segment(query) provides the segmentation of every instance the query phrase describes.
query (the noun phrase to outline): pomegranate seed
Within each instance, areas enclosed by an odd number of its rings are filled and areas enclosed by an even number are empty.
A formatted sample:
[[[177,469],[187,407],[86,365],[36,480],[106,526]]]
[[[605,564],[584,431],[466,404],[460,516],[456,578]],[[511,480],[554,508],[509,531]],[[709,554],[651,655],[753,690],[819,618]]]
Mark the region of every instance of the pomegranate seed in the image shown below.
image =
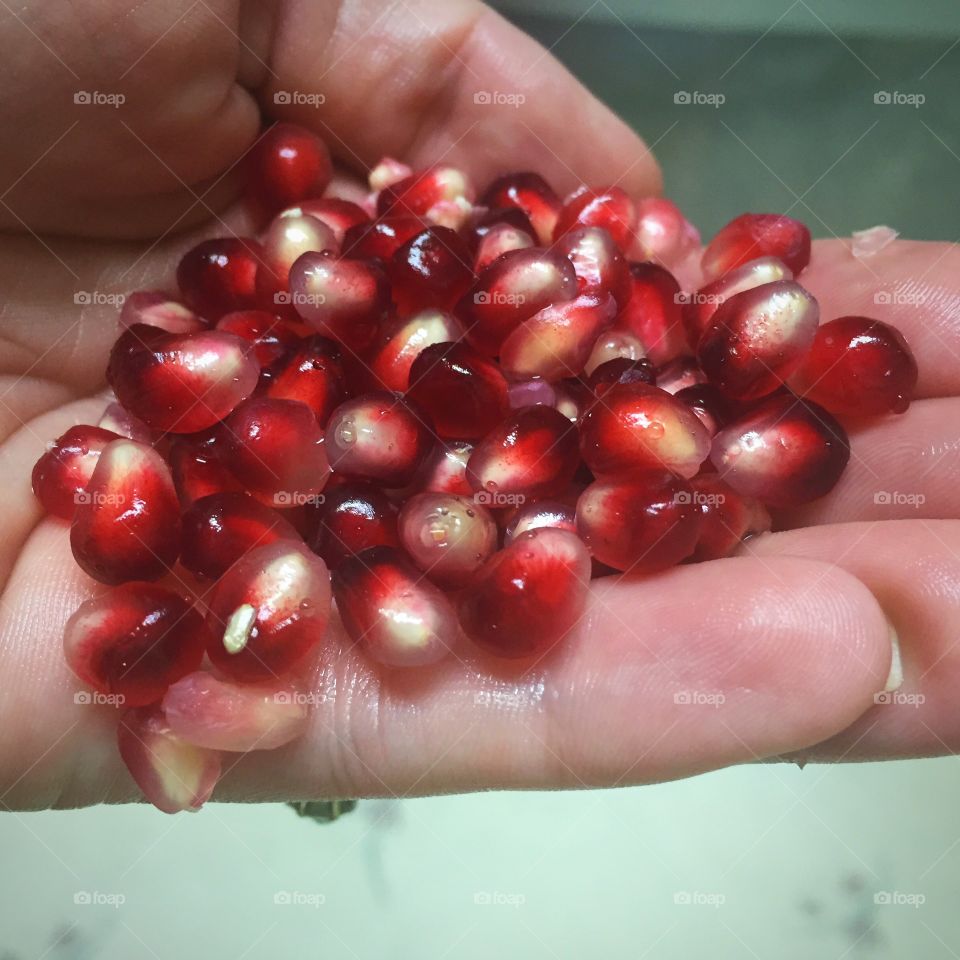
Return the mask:
[[[446,201],[472,200],[473,194],[472,188],[465,174],[456,168],[445,166],[437,166],[398,181],[379,193],[376,212],[381,216],[389,214],[424,217],[436,206]]]
[[[160,455],[150,447],[125,439],[115,439],[104,446],[84,493],[78,500],[71,528],[71,545],[76,562],[92,578],[109,585],[134,580],[154,580],[164,575],[176,561],[180,547],[180,509],[170,471]]]
[[[387,486],[400,487],[411,481],[421,460],[426,456],[432,445],[432,436],[421,415],[401,398],[387,392],[374,392],[346,401],[333,412],[327,426],[326,439],[327,455],[334,470],[347,476],[378,481]]]
[[[359,481],[348,481],[325,493],[319,511],[317,528],[310,540],[310,546],[333,570],[349,557],[375,546],[399,546],[397,526],[398,508],[382,490],[372,484]]]
[[[562,206],[560,199],[543,178],[535,173],[522,172],[509,174],[498,179],[491,184],[481,199],[481,203],[493,209],[516,208],[523,212],[536,232],[538,242],[546,247],[552,242],[556,223]]]
[[[510,520],[505,529],[504,542],[506,546],[528,531],[545,527],[565,530],[572,533],[577,533],[575,508],[558,500],[538,499],[520,506]]]
[[[446,656],[459,634],[456,614],[447,597],[415,568],[398,549],[382,546],[367,550],[346,560],[333,573],[333,590],[338,612],[348,635],[376,661],[394,667],[418,666],[435,662]]]
[[[380,266],[372,261],[335,258],[330,252],[304,253],[292,266],[290,272],[291,299],[297,312],[321,333],[356,350],[362,350],[371,344],[389,305],[389,290],[385,274]]]
[[[156,707],[128,710],[121,719],[118,729],[118,749],[125,765],[146,799],[162,812],[175,813],[186,810],[197,811],[210,798],[222,771],[219,753],[191,745],[174,736],[161,712]]]
[[[339,250],[333,230],[319,218],[306,215],[297,216],[284,212],[273,219],[261,238],[263,258],[258,270],[256,280],[258,298],[263,305],[277,309],[289,304],[288,290],[290,268],[303,253],[329,251],[336,254]]]
[[[137,324],[144,324],[157,327],[173,334],[190,333],[204,328],[205,324],[196,314],[183,305],[173,300],[165,292],[149,290],[134,292],[125,297],[119,319],[121,330]]]
[[[493,356],[497,355],[504,340],[519,324],[552,303],[573,299],[577,294],[577,278],[572,264],[562,253],[535,248],[507,252],[482,271],[472,289],[460,303],[460,312],[466,328],[466,339],[480,352]]]
[[[413,175],[412,168],[390,157],[383,157],[368,175],[368,183],[371,191],[376,192],[383,190]]]
[[[595,368],[588,380],[588,386],[598,398],[610,387],[617,384],[638,382],[653,386],[656,385],[656,377],[653,366],[649,360],[645,359],[634,360],[624,357],[620,357],[608,361]]]
[[[593,404],[596,399],[593,393],[583,382],[576,380],[564,380],[554,386],[556,399],[554,406],[562,415],[575,424],[579,423],[582,416]]]
[[[220,428],[224,447],[221,460],[246,489],[273,506],[290,507],[309,502],[326,484],[330,471],[324,446],[322,433],[312,410],[301,402],[266,397],[249,400],[240,405],[224,422]]]
[[[519,658],[542,655],[577,626],[584,612],[591,573],[590,557],[581,539],[566,530],[543,527],[524,532],[491,558],[461,598],[459,613],[461,626],[469,638],[498,657]]]
[[[626,250],[631,244],[637,224],[637,207],[626,192],[617,186],[599,189],[582,189],[572,196],[561,209],[554,230],[555,240],[580,227],[599,227],[605,229],[620,248]]]
[[[108,429],[86,425],[77,425],[49,444],[46,451],[37,461],[32,472],[32,486],[34,494],[48,514],[68,521],[73,519],[77,504],[86,500],[85,490],[92,476],[102,451],[110,442],[119,439],[119,435]]]
[[[917,364],[902,334],[883,322],[860,316],[846,316],[831,321],[818,329],[811,350],[798,372],[795,383],[801,393],[837,415],[855,417],[905,412],[909,406],[918,377]]]
[[[762,257],[743,264],[704,286],[684,304],[682,315],[690,346],[695,350],[703,333],[709,326],[719,306],[735,295],[766,284],[781,280],[793,280],[793,274],[782,262],[774,257]]]
[[[498,527],[489,511],[470,498],[440,493],[421,493],[407,500],[400,512],[398,526],[400,541],[415,565],[437,584],[450,588],[463,587],[498,548]]]
[[[107,379],[124,408],[156,431],[190,434],[208,428],[221,420],[255,390],[260,370],[248,343],[231,333],[214,330],[174,336],[151,326],[137,325],[128,329],[114,344],[107,372]]]
[[[676,399],[686,404],[696,414],[712,436],[728,423],[732,417],[732,412],[728,402],[716,387],[708,383],[703,383],[689,386],[677,391],[674,395]]]
[[[514,505],[521,498],[552,495],[562,490],[571,479],[578,465],[576,429],[566,417],[556,409],[540,405],[520,409],[514,412],[477,444],[468,462],[467,478],[473,490],[477,492],[476,502],[494,506]]]
[[[169,450],[169,460],[175,486],[181,505],[186,508],[199,499],[213,494],[243,491],[240,483],[218,459],[218,454],[225,444],[216,432],[211,433],[177,437]]]
[[[746,213],[732,220],[718,232],[702,255],[702,269],[707,279],[712,280],[744,264],[761,257],[774,257],[780,259],[797,277],[809,263],[811,252],[811,236],[806,226],[798,220],[779,214],[754,214]]]
[[[422,350],[434,344],[460,340],[463,334],[462,325],[453,315],[440,310],[430,309],[415,314],[407,318],[397,319],[383,331],[379,344],[375,349],[370,366],[371,371],[383,389],[396,392],[405,392],[410,382],[409,377],[410,368]]]
[[[84,602],[68,621],[64,635],[64,651],[68,665],[79,678],[100,693],[115,696],[119,704],[130,707],[146,705],[161,700],[169,685],[199,667],[207,641],[206,630],[203,619],[187,600],[170,590],[152,583],[134,582],[123,584]]]
[[[153,440],[153,435],[149,428],[140,420],[132,415],[116,402],[111,402],[106,407],[98,422],[97,426],[114,434],[143,443],[150,444]]]
[[[594,344],[584,366],[584,372],[589,378],[599,366],[612,360],[624,358],[633,361],[643,360],[646,356],[644,344],[632,333],[614,329],[603,333]]]
[[[473,496],[473,491],[466,477],[466,467],[474,448],[472,444],[458,440],[437,443],[417,474],[409,490],[404,490],[405,495],[420,492],[433,492],[454,494],[464,496]]]
[[[303,340],[295,351],[273,368],[270,382],[265,391],[266,396],[272,399],[298,401],[308,407],[313,413],[321,427],[325,426],[333,410],[345,400],[348,392],[346,377],[339,348],[334,342],[320,335],[315,335]]]
[[[583,414],[580,423],[580,447],[583,458],[595,475],[604,477],[635,474],[655,470],[668,470],[686,479],[695,475],[710,451],[710,434],[690,408],[661,389],[638,382],[614,385],[603,392],[602,399]]]
[[[679,284],[667,270],[653,263],[646,262],[629,264],[629,298],[617,318],[616,328],[632,333],[644,344],[646,352],[654,363],[662,364],[687,351],[686,337],[682,319],[682,304]]]
[[[295,346],[301,338],[292,327],[272,313],[262,310],[248,310],[225,314],[216,324],[217,330],[233,334],[253,345],[253,354],[263,372]]]
[[[332,197],[306,200],[281,212],[280,216],[308,216],[318,219],[329,227],[333,232],[336,249],[343,249],[346,232],[352,227],[369,221],[369,216],[360,206],[348,200]]]
[[[391,258],[388,268],[394,302],[401,315],[409,315],[425,307],[444,309],[451,308],[465,292],[473,280],[470,253],[465,243],[454,231],[444,227],[435,226],[421,232],[402,245]]]
[[[727,484],[714,475],[702,475],[690,481],[694,505],[701,513],[699,536],[696,549],[689,559],[696,561],[712,560],[730,556],[748,536],[770,531],[771,521],[768,511],[760,502],[752,498],[741,496]]]
[[[330,156],[326,146],[316,134],[295,124],[282,122],[275,124],[264,133],[247,156],[248,191],[257,204],[268,211],[275,211],[309,198],[321,196],[329,183],[333,172]]]
[[[278,513],[249,496],[241,493],[221,493],[204,497],[192,504],[182,517],[182,547],[180,559],[183,566],[196,576],[216,580],[239,558],[258,546],[268,544],[280,539],[299,540],[299,535],[294,527]]]
[[[504,341],[501,347],[500,361],[506,375],[515,379],[542,378],[548,381],[554,381],[575,376],[581,373],[600,334],[612,323],[616,313],[616,304],[608,293],[596,295],[582,295],[573,300],[553,304],[544,308],[516,328]]]
[[[367,221],[350,228],[345,234],[343,244],[343,255],[352,259],[378,259],[388,262],[403,245],[422,232],[428,225],[422,217],[396,216],[389,216],[371,221]]]
[[[472,440],[486,436],[510,411],[507,383],[496,364],[463,342],[433,344],[422,350],[410,368],[408,397],[430,417],[439,437]]]
[[[595,559],[616,570],[639,574],[651,574],[674,566],[693,552],[697,544],[700,526],[700,512],[694,504],[689,483],[661,470],[626,479],[600,479],[588,486],[579,499],[576,510],[577,525],[581,537]]]
[[[553,386],[548,381],[537,378],[510,383],[508,387],[508,393],[510,408],[514,410],[524,407],[536,405],[556,406],[557,400],[557,393]]]
[[[612,295],[620,309],[627,304],[631,294],[631,282],[628,264],[610,234],[600,227],[580,227],[565,234],[554,243],[553,249],[567,257],[573,265],[577,280],[579,294],[599,297],[605,294]]]
[[[792,281],[778,281],[742,292],[729,299],[717,310],[709,327],[701,336],[698,347],[698,360],[705,374],[723,393],[742,401],[755,400],[773,392],[796,370],[813,344],[819,319],[818,303],[804,288]]]
[[[330,614],[330,593],[329,574],[325,563],[303,544],[288,540],[279,540],[252,550],[234,563],[218,582],[210,599],[207,623],[211,638],[207,650],[212,663],[228,677],[242,681],[268,681],[286,674],[301,666],[308,655],[317,649],[324,635]]]
[[[645,198],[638,202],[638,220],[633,251],[639,260],[653,260],[670,268],[679,265],[701,245],[698,231],[688,222],[679,209],[672,201],[661,198]]]
[[[528,230],[508,222],[499,222],[493,224],[485,231],[479,240],[473,262],[474,273],[479,273],[502,255],[513,250],[526,249],[534,246],[535,241]],[[499,214],[504,211],[495,211]]]
[[[207,321],[215,321],[225,313],[258,307],[256,275],[263,256],[261,246],[252,239],[229,237],[203,241],[183,255],[177,268],[177,281],[184,303]]]
[[[711,459],[722,479],[742,495],[756,498],[766,505],[776,507],[792,507],[817,499],[830,491],[839,479],[849,459],[849,441],[843,428],[827,411],[815,404],[789,395],[770,398],[721,430],[713,440]]]
[[[684,389],[706,383],[707,377],[700,368],[695,358],[686,355],[677,357],[656,369],[656,383],[658,387],[673,395]]]
[[[295,691],[271,686],[239,684],[217,679],[207,672],[198,671],[184,677],[169,687],[162,701],[163,714],[172,734],[184,742],[212,750],[235,752],[274,749],[292,741],[305,732],[310,719],[304,697]]]

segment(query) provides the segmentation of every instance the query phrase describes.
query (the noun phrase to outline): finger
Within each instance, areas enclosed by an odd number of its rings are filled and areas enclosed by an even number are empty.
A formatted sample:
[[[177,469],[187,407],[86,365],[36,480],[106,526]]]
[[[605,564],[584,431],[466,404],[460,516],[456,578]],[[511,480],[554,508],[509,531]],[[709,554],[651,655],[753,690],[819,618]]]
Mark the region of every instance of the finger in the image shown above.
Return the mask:
[[[898,690],[884,697],[845,731],[802,753],[806,758],[860,760],[958,753],[960,749],[960,714],[955,707],[960,681],[960,521],[903,521],[883,524],[860,523],[778,534],[747,541],[743,553],[769,562],[790,557],[834,562],[871,588],[898,633],[904,681]]]
[[[260,93],[264,112],[311,126],[325,135],[337,157],[363,171],[387,154],[419,167],[441,162],[462,167],[480,184],[512,168],[538,170],[562,193],[582,184],[617,184],[638,197],[660,192],[658,166],[641,140],[535,41],[476,0],[411,0],[382,4],[351,0],[330,4],[293,0],[281,7],[275,32],[269,81]],[[295,91],[323,96],[322,104],[275,104],[276,94]],[[502,94],[505,102],[484,102]]]
[[[859,581],[820,562],[767,559],[737,559],[681,568],[639,582],[597,582],[581,626],[554,652],[529,669],[496,662],[467,650],[426,671],[387,673],[375,667],[333,628],[312,689],[317,703],[308,735],[280,751],[233,758],[217,797],[236,800],[428,793],[494,787],[546,787],[626,784],[664,779],[802,748],[850,725],[884,686],[892,660],[888,627],[879,604]],[[0,802],[12,807],[83,804],[136,798],[136,789],[120,765],[113,742],[116,714],[108,709],[73,702],[80,686],[64,666],[60,638],[65,620],[92,587],[71,559],[63,524],[46,520],[32,535],[11,578],[0,616],[0,672],[14,681],[0,688]]]

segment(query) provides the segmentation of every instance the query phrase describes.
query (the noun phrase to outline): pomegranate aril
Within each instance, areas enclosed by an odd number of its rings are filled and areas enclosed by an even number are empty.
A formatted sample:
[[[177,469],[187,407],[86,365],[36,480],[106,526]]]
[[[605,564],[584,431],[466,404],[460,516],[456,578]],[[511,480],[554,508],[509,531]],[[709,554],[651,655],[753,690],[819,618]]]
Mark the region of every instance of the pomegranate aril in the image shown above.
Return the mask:
[[[799,221],[784,215],[745,213],[731,221],[719,231],[704,251],[701,264],[705,277],[712,280],[752,260],[763,257],[774,257],[780,259],[797,277],[809,262],[811,253],[811,237],[808,228]]]
[[[508,545],[514,540],[529,531],[546,527],[564,530],[576,534],[577,530],[575,507],[559,500],[547,499],[537,499],[526,503],[518,508],[509,521],[504,531],[504,544]]]
[[[620,249],[627,250],[632,242],[637,223],[637,209],[635,203],[621,187],[614,186],[598,189],[582,189],[568,199],[559,214],[554,230],[554,240],[580,227],[600,227],[606,229]]]
[[[162,712],[172,734],[184,742],[208,749],[235,752],[275,749],[293,740],[305,732],[309,721],[306,699],[298,691],[275,685],[239,684],[219,679],[206,672],[198,671],[183,677],[168,689],[162,701]]]
[[[712,560],[730,556],[747,537],[769,531],[771,527],[771,518],[765,507],[756,499],[740,495],[716,475],[703,475],[690,480],[694,506],[700,511],[701,517],[697,548],[689,558],[694,561]]]
[[[376,167],[372,168],[368,175],[368,184],[371,191],[378,192],[387,188],[413,175],[413,169],[407,165],[391,157],[385,156],[379,162]]]
[[[107,372],[107,379],[124,408],[156,431],[190,434],[208,428],[224,418],[257,387],[260,370],[250,343],[231,333],[217,330],[206,330],[191,334],[173,335],[146,325],[137,325],[128,329],[114,344]]]
[[[629,263],[629,297],[616,319],[616,328],[635,334],[644,345],[647,354],[654,363],[661,364],[688,350],[682,318],[682,304],[679,284],[670,272],[653,262]]]
[[[481,272],[472,288],[460,302],[459,314],[466,327],[466,338],[477,350],[491,356],[497,355],[505,338],[522,322],[552,303],[570,300],[577,296],[577,279],[573,265],[562,253],[537,248],[507,252]]]
[[[498,527],[489,511],[470,498],[438,493],[420,493],[406,501],[399,515],[398,528],[401,544],[414,563],[430,579],[443,587],[454,588],[464,586],[496,550],[498,542]]]
[[[155,707],[128,710],[122,717],[118,729],[118,749],[123,762],[148,801],[161,811],[167,813],[198,810],[210,797],[221,774],[221,760],[217,752],[189,744],[174,735],[161,711]]]
[[[322,140],[313,132],[294,124],[282,122],[273,125],[260,138],[246,158],[249,195],[262,209],[270,213],[312,197],[320,197],[329,183],[332,175],[332,165],[328,149]]]
[[[218,452],[224,448],[223,440],[214,432],[177,437],[170,448],[168,458],[175,486],[181,504],[185,509],[197,500],[213,494],[243,491],[240,483],[218,458]]]
[[[276,511],[243,493],[222,493],[208,496],[194,502],[182,516],[182,547],[180,561],[185,568],[198,577],[216,580],[239,558],[254,548],[282,539],[298,541],[300,537],[296,529]]]
[[[514,379],[527,379],[540,377],[548,381],[555,381],[581,374],[599,335],[613,322],[617,309],[613,297],[606,293],[582,295],[573,300],[553,304],[544,308],[518,326],[504,341],[501,347],[500,362],[505,374]]]
[[[580,448],[584,461],[597,477],[632,475],[653,470],[666,470],[686,478],[695,475],[710,451],[710,434],[690,408],[661,389],[638,382],[613,385],[604,392],[601,399],[582,415],[580,422]]]
[[[333,410],[346,399],[348,393],[347,380],[340,351],[336,343],[320,335],[315,335],[301,341],[296,349],[272,368],[270,379],[265,391],[266,397],[281,400],[298,401],[308,407],[313,413],[321,427],[325,426]]]
[[[335,410],[328,421],[325,438],[326,453],[334,470],[348,477],[374,480],[391,487],[401,487],[411,481],[419,464],[429,452],[433,441],[431,432],[423,416],[400,397],[386,392],[372,392],[347,401]]]
[[[435,344],[460,340],[463,334],[462,324],[451,314],[435,308],[418,312],[409,317],[396,319],[384,329],[369,364],[370,370],[381,388],[396,392],[405,392],[410,383],[409,372],[418,355],[427,347]]]
[[[297,506],[307,502],[325,486],[330,472],[324,448],[323,436],[312,409],[297,401],[264,397],[245,401],[221,424],[220,431],[223,448],[220,459],[247,490],[271,505],[282,508]]]
[[[522,534],[493,556],[462,595],[459,606],[460,623],[467,636],[484,649],[498,657],[521,658],[542,655],[578,625],[584,612],[591,573],[591,560],[586,548],[576,535],[561,529],[542,527]]]
[[[712,436],[728,423],[732,416],[732,410],[730,404],[719,390],[708,382],[685,387],[677,391],[674,395],[676,399],[682,401],[696,414]]]
[[[391,285],[393,301],[400,315],[406,316],[425,308],[448,309],[456,303],[473,281],[470,253],[464,241],[452,229],[436,226],[420,232],[400,247],[391,258],[387,270]]]
[[[711,459],[721,478],[742,495],[756,498],[766,505],[776,507],[793,507],[822,497],[836,485],[849,459],[849,442],[843,427],[822,407],[789,395],[771,397],[725,427],[713,439]]]
[[[483,437],[505,417],[510,409],[507,383],[497,364],[462,342],[433,344],[421,351],[410,368],[408,397],[428,415],[439,437],[473,440]]]
[[[818,302],[802,287],[793,281],[776,281],[738,294],[726,301],[716,312],[698,344],[697,359],[705,374],[723,393],[740,401],[756,400],[777,390],[798,367],[812,347],[819,320]]]
[[[601,397],[609,388],[617,384],[638,382],[653,386],[656,385],[656,375],[652,364],[647,358],[635,360],[624,357],[620,357],[607,361],[596,368],[587,380],[589,387],[597,398]]]
[[[700,235],[694,226],[687,221],[678,207],[668,199],[651,197],[640,200],[637,206],[638,219],[633,249],[626,251],[640,260],[653,260],[669,268],[680,266],[700,245]]]
[[[613,329],[603,333],[595,342],[584,366],[584,372],[588,378],[598,367],[612,360],[623,358],[633,361],[643,360],[646,356],[645,345],[633,334],[625,331]]]
[[[217,330],[233,334],[250,343],[253,348],[253,354],[263,373],[267,374],[271,365],[289,352],[301,339],[296,330],[285,321],[274,314],[264,310],[248,310],[225,314],[216,324]]]
[[[555,398],[554,406],[562,415],[575,424],[579,423],[582,416],[596,402],[596,397],[593,391],[581,380],[568,379],[560,382],[554,386]]]
[[[692,553],[697,545],[700,525],[700,512],[694,504],[690,484],[666,471],[656,471],[625,479],[615,478],[598,480],[587,487],[578,500],[576,514],[579,534],[595,559],[616,570],[639,574],[650,574],[674,566]]]
[[[326,564],[303,544],[288,540],[279,540],[257,548],[237,560],[217,583],[209,602],[207,621],[210,637],[207,652],[214,665],[227,676],[242,681],[271,681],[301,666],[308,656],[317,649],[324,635],[330,614],[330,593],[329,574]]]
[[[377,212],[381,217],[387,214],[426,217],[436,206],[446,202],[473,201],[473,189],[466,175],[456,168],[445,166],[436,166],[398,181],[380,192],[377,203]]]
[[[203,320],[185,306],[174,300],[163,291],[146,290],[133,292],[125,297],[119,319],[121,330],[136,324],[144,324],[157,327],[171,333],[188,333],[203,329],[206,325]]]
[[[101,427],[86,425],[77,425],[49,444],[45,452],[37,461],[32,472],[32,490],[47,513],[68,521],[73,519],[78,504],[86,499],[85,490],[92,476],[102,451],[109,443],[120,438],[117,433]]]
[[[606,294],[612,296],[621,310],[628,302],[631,294],[631,282],[628,264],[610,234],[601,227],[579,227],[565,234],[554,243],[552,249],[566,256],[573,265],[577,280],[579,294],[600,297]]]
[[[473,496],[473,491],[466,477],[466,467],[474,448],[470,442],[457,440],[437,443],[424,462],[405,494],[424,492],[448,493],[465,496]]]
[[[428,225],[422,217],[396,216],[389,216],[359,224],[347,230],[342,245],[343,256],[353,259],[379,259],[385,261],[390,260],[400,248],[414,237],[423,232]]]
[[[515,410],[523,407],[536,405],[557,406],[557,393],[552,384],[546,380],[538,378],[533,378],[510,383],[508,387],[508,393],[510,408]]]
[[[540,405],[522,408],[511,414],[476,445],[468,463],[467,478],[476,494],[476,501],[496,508],[523,502],[523,498],[556,494],[568,484],[577,468],[578,460],[576,427],[557,409]]]
[[[377,662],[394,667],[406,667],[434,663],[447,655],[459,636],[456,613],[444,593],[427,579],[399,550],[384,546],[371,548],[347,559],[333,572],[333,592],[338,612],[348,635]]]
[[[329,251],[336,254],[339,249],[333,230],[320,219],[306,215],[295,216],[284,212],[273,219],[261,238],[263,260],[258,270],[256,281],[259,301],[265,307],[278,311],[289,304],[290,298],[288,293],[290,268],[303,253]]]
[[[79,565],[89,576],[103,583],[116,584],[134,580],[155,580],[164,575],[176,561],[180,548],[180,508],[170,471],[160,455],[151,447],[125,439],[116,439],[104,446],[85,491],[78,499],[70,536],[73,554]]]
[[[557,221],[562,205],[561,200],[549,185],[538,173],[520,172],[506,175],[494,181],[487,189],[479,202],[492,209],[517,208],[525,214],[535,231],[540,244],[546,246],[552,242]]]
[[[245,238],[228,237],[205,240],[184,254],[177,268],[177,281],[184,303],[207,321],[214,322],[225,313],[258,307],[256,276],[263,257],[263,251],[256,241]]]
[[[656,385],[667,392],[673,395],[684,389],[706,383],[708,378],[700,368],[695,358],[690,356],[682,355],[664,364],[656,369]]]
[[[172,683],[199,667],[208,639],[202,617],[185,598],[166,588],[152,583],[132,582],[115,587],[84,602],[67,622],[64,635],[64,651],[67,663],[79,678],[100,693],[113,696],[119,705],[134,707],[158,702]]]
[[[337,250],[343,248],[346,233],[350,228],[369,221],[370,217],[361,207],[351,201],[334,197],[306,200],[281,212],[280,216],[308,216],[318,219],[328,226],[333,232]]]
[[[373,484],[360,481],[347,481],[326,492],[317,510],[317,526],[309,541],[311,548],[333,569],[349,557],[375,546],[399,546],[397,524],[398,508],[384,492]]]
[[[494,224],[484,232],[478,243],[473,260],[473,268],[476,273],[480,272],[505,253],[520,249],[527,249],[535,245],[535,241],[526,228],[518,227],[506,221]]]
[[[153,433],[143,422],[128,412],[123,406],[116,402],[111,402],[107,406],[98,421],[97,426],[118,436],[149,444],[153,441]]]
[[[896,329],[882,322],[861,316],[845,316],[829,322],[818,329],[811,350],[790,383],[798,392],[840,416],[856,417],[905,412],[909,407],[918,377],[917,364],[902,334]]]

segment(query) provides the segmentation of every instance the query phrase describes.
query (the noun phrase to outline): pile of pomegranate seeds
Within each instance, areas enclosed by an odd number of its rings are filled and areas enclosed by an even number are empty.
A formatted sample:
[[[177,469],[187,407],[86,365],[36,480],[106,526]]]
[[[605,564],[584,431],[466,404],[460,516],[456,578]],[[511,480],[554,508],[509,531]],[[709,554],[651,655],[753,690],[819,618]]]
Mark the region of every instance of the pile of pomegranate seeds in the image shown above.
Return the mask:
[[[705,287],[684,293],[671,272],[696,255],[697,234],[670,201],[633,199],[618,187],[584,188],[564,200],[535,172],[503,175],[478,196],[463,172],[445,166],[418,172],[386,159],[369,175],[372,192],[365,206],[325,195],[332,169],[325,145],[307,130],[279,123],[261,140],[249,164],[251,207],[265,217],[260,237],[208,239],[184,255],[177,270],[178,294],[142,290],[127,297],[106,375],[115,395],[98,424],[74,426],[52,444],[33,470],[33,490],[50,515],[69,522],[72,550],[81,569],[108,588],[83,604],[65,627],[66,661],[80,679],[124,707],[118,723],[120,754],[148,799],[163,811],[196,809],[212,794],[223,753],[276,748],[301,735],[308,721],[306,687],[322,648],[333,600],[348,636],[384,669],[426,667],[470,642],[498,658],[540,658],[578,625],[593,576],[648,576],[677,564],[728,557],[746,537],[771,529],[770,508],[790,508],[823,496],[837,483],[850,455],[847,435],[838,420],[905,411],[918,375],[913,357],[899,332],[866,317],[841,317],[819,326],[819,304],[797,280],[811,258],[809,230],[786,215],[743,214],[724,227],[702,254]]]

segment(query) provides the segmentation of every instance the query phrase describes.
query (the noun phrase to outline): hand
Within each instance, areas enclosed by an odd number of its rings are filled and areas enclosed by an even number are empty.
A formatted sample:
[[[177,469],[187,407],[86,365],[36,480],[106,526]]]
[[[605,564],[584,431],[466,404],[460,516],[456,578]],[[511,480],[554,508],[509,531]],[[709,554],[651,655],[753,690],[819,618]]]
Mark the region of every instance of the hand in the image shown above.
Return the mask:
[[[6,485],[0,521],[0,807],[29,808],[137,799],[138,792],[119,761],[114,742],[115,710],[74,703],[81,686],[62,662],[63,623],[93,587],[71,560],[66,525],[43,517],[29,489],[29,472],[47,439],[101,415],[105,358],[115,334],[115,307],[73,303],[77,292],[112,293],[169,284],[172,264],[198,237],[246,229],[236,207],[235,163],[256,137],[261,115],[298,121],[322,133],[340,162],[357,173],[387,153],[419,167],[441,159],[463,167],[480,183],[511,164],[541,171],[562,192],[582,183],[618,183],[637,197],[658,191],[660,174],[642,143],[574,81],[546,52],[484,7],[468,0],[388,6],[369,2],[257,4],[164,2],[129,10],[115,1],[78,5],[51,0],[7,21],[0,53],[20,66],[0,97],[0,119],[17,134],[0,162],[1,278],[6,300],[0,319],[0,460]],[[332,656],[313,681],[321,700],[306,738],[278,751],[235,758],[215,797],[256,800],[442,792],[482,788],[611,785],[658,780],[791,752],[827,757],[898,756],[954,750],[960,734],[952,703],[960,668],[952,648],[960,620],[960,529],[956,483],[959,439],[960,253],[943,245],[897,243],[870,261],[856,262],[842,241],[819,242],[805,282],[821,300],[826,318],[859,311],[900,325],[921,366],[920,398],[908,413],[855,431],[849,472],[830,497],[786,519],[795,530],[751,542],[740,558],[684,567],[636,583],[598,582],[581,631],[524,673],[476,654],[415,674],[383,673],[351,649],[338,624],[331,631]],[[906,679],[900,691],[927,697],[921,708],[873,704],[891,669],[890,619],[899,635]],[[923,309],[873,303],[873,292],[913,282],[910,292],[928,297]],[[323,93],[321,108],[277,106],[275,91]],[[473,103],[482,89],[526,95],[520,109]],[[126,96],[122,107],[73,104],[78,89]],[[874,504],[878,490],[924,494],[920,506]]]

